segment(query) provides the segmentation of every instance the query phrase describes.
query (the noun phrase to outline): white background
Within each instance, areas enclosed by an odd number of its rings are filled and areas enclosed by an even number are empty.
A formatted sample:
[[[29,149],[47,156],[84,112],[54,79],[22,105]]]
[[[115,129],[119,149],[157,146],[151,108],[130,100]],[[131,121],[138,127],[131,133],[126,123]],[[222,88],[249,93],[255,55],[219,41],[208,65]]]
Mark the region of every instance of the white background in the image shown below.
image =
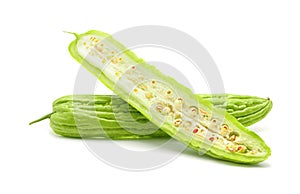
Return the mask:
[[[299,1],[231,1],[185,1],[181,4],[174,1],[151,1],[147,2],[137,1],[37,1],[30,0],[26,1],[0,1],[1,38],[0,44],[1,62],[0,80],[1,86],[1,126],[0,193],[94,193],[105,192],[146,193],[164,192],[183,193],[255,193],[277,192],[294,193],[299,192],[297,177],[299,173],[298,140],[300,136],[299,129],[299,72],[297,68],[300,64],[300,5]],[[258,131],[272,149],[272,156],[266,161],[257,166],[241,166],[197,156],[190,151],[181,154],[178,159],[159,169],[143,172],[130,172],[117,169],[105,164],[92,155],[80,140],[61,138],[53,135],[47,121],[28,127],[28,122],[51,111],[51,104],[54,99],[73,92],[74,82],[79,66],[69,55],[67,47],[73,37],[61,32],[67,30],[82,33],[91,29],[96,29],[111,33],[133,26],[150,24],[170,26],[186,32],[198,40],[212,55],[221,73],[227,93],[248,94],[271,98],[275,105],[267,118],[250,128]]]

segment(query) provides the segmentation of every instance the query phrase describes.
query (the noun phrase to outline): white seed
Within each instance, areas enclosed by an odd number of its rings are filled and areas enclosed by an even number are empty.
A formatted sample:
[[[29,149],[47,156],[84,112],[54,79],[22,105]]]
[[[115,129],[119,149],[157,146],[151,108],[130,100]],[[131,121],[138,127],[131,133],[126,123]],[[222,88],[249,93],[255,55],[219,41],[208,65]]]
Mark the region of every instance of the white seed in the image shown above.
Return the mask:
[[[165,115],[169,114],[171,110],[169,107],[164,107],[162,111],[162,114]]]
[[[181,110],[182,108],[183,103],[183,99],[181,98],[177,98],[174,102],[174,106],[177,110]]]
[[[230,147],[231,146],[226,146],[226,149],[231,152],[234,152],[235,151],[234,148]]]
[[[180,119],[176,119],[174,122],[174,126],[177,127],[181,125],[182,124],[182,120]]]

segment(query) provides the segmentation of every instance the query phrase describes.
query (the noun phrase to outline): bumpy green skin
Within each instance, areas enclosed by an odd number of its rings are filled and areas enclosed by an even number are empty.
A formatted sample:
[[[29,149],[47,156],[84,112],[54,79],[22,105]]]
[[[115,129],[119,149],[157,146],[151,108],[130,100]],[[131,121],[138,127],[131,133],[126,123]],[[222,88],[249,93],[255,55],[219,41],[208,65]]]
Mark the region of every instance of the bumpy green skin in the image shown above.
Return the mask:
[[[188,88],[182,85],[172,78],[162,73],[153,66],[149,65],[109,35],[105,33],[93,30],[81,35],[75,34],[76,38],[69,46],[70,54],[89,71],[99,79],[104,84],[141,113],[148,119],[169,135],[193,149],[197,151],[201,151],[205,150],[205,154],[218,159],[239,163],[252,164],[261,162],[267,159],[271,154],[271,150],[259,136],[246,128],[231,115],[219,109],[215,109],[212,104],[197,96]],[[203,139],[200,134],[194,135],[193,127],[186,130],[181,127],[176,126],[175,120],[170,111],[167,111],[166,121],[162,123],[160,119],[164,112],[160,110],[161,106],[156,104],[155,106],[156,112],[151,116],[149,112],[154,101],[148,99],[146,92],[158,92],[151,89],[142,89],[143,85],[139,85],[139,93],[132,96],[132,98],[128,98],[128,94],[133,91],[130,87],[138,77],[131,77],[134,72],[138,73],[134,75],[145,76],[147,80],[150,78],[158,80],[159,86],[163,91],[167,91],[167,87],[171,88],[177,97],[176,102],[183,97],[184,101],[184,107],[191,108],[183,110],[183,118],[191,118],[189,111],[193,111],[191,107],[196,106],[196,112],[201,109],[199,117],[201,120],[193,120],[192,124],[206,133],[214,135],[218,137],[217,141],[212,140],[213,144],[206,138]],[[214,123],[220,123],[220,121],[222,126],[226,125],[229,131],[238,132],[240,142],[230,143],[227,136],[220,136],[220,132],[214,132]],[[105,58],[110,60],[108,53],[114,50],[117,53],[121,52],[121,56],[126,59],[126,63],[120,66],[104,62],[97,62],[96,58],[101,59],[102,53]],[[95,38],[106,42],[104,52],[98,50],[98,47],[93,47],[99,51],[93,52],[95,60],[91,60],[93,56],[86,58],[86,54],[91,50],[85,46],[85,40],[91,46]],[[153,98],[159,103],[168,98],[162,99],[160,95],[157,95]],[[118,77],[120,71],[122,78],[121,87],[115,88],[119,82]],[[166,108],[168,104],[163,104],[162,108]],[[213,118],[218,118],[215,122]],[[188,121],[184,120],[185,124]]]
[[[271,110],[273,105],[272,101],[268,98],[264,98],[253,96],[247,95],[225,94],[225,96],[223,94],[214,94],[213,96],[209,94],[201,94],[200,96],[204,99],[211,102],[212,103],[216,106],[220,108],[225,109],[229,114],[233,116],[242,124],[247,127],[256,123],[266,117],[266,116]]]
[[[54,132],[60,135],[68,137],[91,138],[95,138],[126,139],[139,139],[161,137],[168,137],[168,135],[146,119],[144,116],[135,109],[120,98],[116,96],[106,95],[77,95],[71,96],[72,95],[62,97],[53,102],[53,113],[49,116],[50,120],[50,125]],[[135,122],[129,120],[133,118]],[[141,124],[137,126],[137,122]]]
[[[168,137],[170,136],[160,129],[159,129],[138,111],[123,100],[117,96],[105,95],[70,95],[59,98],[53,102],[53,113],[46,116],[45,118],[50,118],[50,124],[55,133],[68,137],[89,138],[108,137],[111,139],[138,139],[149,138]],[[216,107],[225,108],[232,115],[244,125],[253,124],[265,117],[272,107],[272,100],[253,96],[229,94],[223,95],[218,95],[200,94],[201,97],[206,100],[214,103]],[[75,118],[81,119],[81,121],[75,124]],[[76,126],[80,124],[85,126],[79,126],[80,132]],[[137,126],[137,122],[142,124]],[[143,136],[147,132],[149,133]]]

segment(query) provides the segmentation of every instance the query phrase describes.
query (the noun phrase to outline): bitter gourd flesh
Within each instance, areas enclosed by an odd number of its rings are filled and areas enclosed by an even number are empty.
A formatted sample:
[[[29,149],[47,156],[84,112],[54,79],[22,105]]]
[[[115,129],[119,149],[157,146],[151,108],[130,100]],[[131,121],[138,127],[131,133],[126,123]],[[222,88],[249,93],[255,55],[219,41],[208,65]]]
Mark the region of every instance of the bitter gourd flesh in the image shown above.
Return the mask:
[[[162,73],[153,66],[140,59],[132,52],[108,34],[98,31],[93,30],[83,34],[75,34],[76,38],[69,46],[70,54],[89,71],[116,94],[135,108],[153,123],[169,135],[193,149],[200,152],[204,152],[208,155],[215,158],[240,163],[258,163],[267,159],[271,155],[271,150],[257,134],[249,130],[241,124],[232,116],[228,113],[215,108],[209,103],[196,95],[188,88],[179,83],[174,79]]]

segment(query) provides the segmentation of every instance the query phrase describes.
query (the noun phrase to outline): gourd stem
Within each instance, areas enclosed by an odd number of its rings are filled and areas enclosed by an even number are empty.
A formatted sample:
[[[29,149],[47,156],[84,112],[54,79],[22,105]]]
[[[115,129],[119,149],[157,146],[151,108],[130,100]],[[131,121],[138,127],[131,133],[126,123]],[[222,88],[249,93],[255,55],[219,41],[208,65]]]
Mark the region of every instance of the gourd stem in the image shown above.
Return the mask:
[[[72,34],[77,38],[78,38],[78,34],[73,32],[66,31],[62,31],[65,33]]]
[[[33,124],[41,121],[51,117],[52,114],[54,114],[54,112],[51,113],[46,115],[40,118],[29,123],[29,125],[32,125]]]

